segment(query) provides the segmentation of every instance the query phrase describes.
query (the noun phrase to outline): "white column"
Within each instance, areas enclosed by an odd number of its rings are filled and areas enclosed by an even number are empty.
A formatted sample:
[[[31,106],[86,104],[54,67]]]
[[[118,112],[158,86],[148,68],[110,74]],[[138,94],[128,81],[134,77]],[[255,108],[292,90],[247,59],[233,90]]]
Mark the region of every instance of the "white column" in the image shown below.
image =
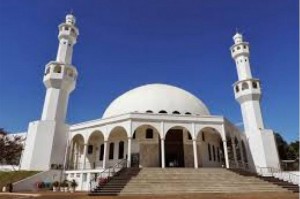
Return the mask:
[[[165,168],[165,148],[164,139],[161,139],[161,167],[164,168]]]
[[[193,146],[194,160],[194,168],[198,168],[198,157],[197,148],[197,144],[196,139],[193,139]]]
[[[131,145],[132,138],[130,137],[128,137],[128,143],[127,147],[128,151],[127,154],[127,168],[130,168],[131,166],[131,147],[132,143]]]
[[[104,147],[103,162],[103,169],[107,168],[106,167],[107,155],[107,147],[108,141],[104,141]]]
[[[223,145],[225,160],[225,164],[226,168],[229,168],[228,151],[227,148],[227,141],[225,140],[223,140]]]
[[[236,146],[233,140],[231,140],[233,153],[234,158],[235,166],[237,169],[239,167],[237,159],[236,148]]]

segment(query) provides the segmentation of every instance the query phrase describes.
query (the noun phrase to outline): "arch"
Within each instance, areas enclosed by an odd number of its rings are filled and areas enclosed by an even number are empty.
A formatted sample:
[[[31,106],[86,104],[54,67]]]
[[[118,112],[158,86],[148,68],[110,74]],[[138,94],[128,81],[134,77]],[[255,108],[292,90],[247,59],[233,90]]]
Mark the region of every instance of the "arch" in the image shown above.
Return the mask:
[[[249,89],[249,86],[247,82],[243,82],[242,85],[242,90]]]
[[[174,126],[170,128],[166,131],[165,138],[165,163],[166,167],[194,167],[194,159],[189,157],[193,155],[193,149],[192,140],[188,138],[192,138],[193,136],[187,128],[179,125],[180,126]]]
[[[147,110],[146,113],[153,113],[153,111],[151,110]]]
[[[167,114],[167,111],[163,110],[162,110],[157,113],[166,114]]]
[[[180,114],[180,112],[178,111],[174,111],[171,113],[176,114]]]
[[[185,115],[191,115],[191,113],[190,112],[186,112]]]
[[[135,127],[133,136],[136,139],[132,139],[132,149],[131,153],[132,159],[132,166],[135,166],[140,167],[138,166],[147,167],[157,167],[161,166],[161,159],[160,152],[161,148],[160,139],[161,137],[159,131],[153,125],[147,124],[141,124],[136,129]],[[151,132],[152,136],[152,138],[148,137],[147,139],[147,133]]]
[[[94,130],[88,137],[87,146],[88,148],[86,156],[88,162],[85,162],[86,167],[89,168],[95,169],[97,167],[102,167],[103,165],[99,162],[104,159],[101,160],[101,153],[103,153],[103,151],[101,151],[101,146],[103,145],[104,141],[104,134],[99,130]],[[85,159],[84,161],[86,161]]]
[[[81,166],[80,158],[83,153],[84,148],[84,144],[85,144],[83,135],[79,134],[75,134],[72,138],[71,140],[70,149],[71,149],[69,154],[70,154],[69,158],[68,167],[70,169],[74,169],[76,170],[82,167]]]
[[[222,134],[214,127],[210,126],[206,126],[201,128],[198,132],[196,136],[198,152],[198,164],[203,167],[221,167],[223,163],[224,164],[225,164],[224,160],[224,154],[222,138]]]
[[[61,73],[62,69],[63,68],[59,65],[55,65],[53,71],[55,73]]]

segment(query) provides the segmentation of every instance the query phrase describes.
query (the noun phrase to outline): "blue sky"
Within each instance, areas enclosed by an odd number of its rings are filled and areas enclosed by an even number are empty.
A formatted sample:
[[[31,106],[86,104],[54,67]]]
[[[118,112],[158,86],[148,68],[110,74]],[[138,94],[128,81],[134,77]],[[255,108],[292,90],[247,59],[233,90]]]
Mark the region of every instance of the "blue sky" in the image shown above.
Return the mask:
[[[72,8],[77,18],[77,24],[80,30],[79,43],[75,46],[73,63],[78,68],[79,76],[76,90],[71,94],[68,111],[68,122],[73,123],[100,118],[111,101],[125,91],[144,84],[153,83],[167,83],[186,89],[201,99],[208,107],[213,114],[225,116],[234,123],[242,122],[239,104],[235,101],[231,85],[237,80],[236,67],[230,56],[229,47],[233,44],[232,37],[237,27],[251,46],[251,64],[253,76],[262,80],[263,92],[262,109],[266,127],[281,133],[289,142],[298,138],[299,117],[298,56],[299,33],[298,24],[298,2],[294,0],[228,0],[224,1],[210,0],[139,0],[63,1],[59,0],[45,1],[8,1],[0,0],[0,126],[11,132],[26,131],[29,122],[40,118],[45,95],[45,89],[42,82],[45,63],[55,58],[58,45],[57,34],[57,27],[64,19],[66,13]]]

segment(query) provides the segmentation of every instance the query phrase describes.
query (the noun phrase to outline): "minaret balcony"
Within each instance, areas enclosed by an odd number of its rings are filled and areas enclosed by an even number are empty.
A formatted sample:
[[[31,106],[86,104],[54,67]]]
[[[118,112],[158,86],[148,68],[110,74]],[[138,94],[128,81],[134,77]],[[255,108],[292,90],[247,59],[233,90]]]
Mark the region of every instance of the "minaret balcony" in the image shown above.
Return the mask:
[[[44,83],[47,88],[50,87],[60,88],[64,85],[62,84],[73,84],[76,80],[78,73],[75,67],[71,65],[67,65],[67,64],[54,61],[50,61],[46,66],[44,77],[43,82],[44,80]]]
[[[241,101],[248,100],[259,100],[261,96],[261,88],[260,83],[258,79],[247,79],[245,80],[240,81],[236,82],[234,85],[233,84],[235,97],[238,101],[243,100]]]
[[[249,56],[250,52],[249,50],[249,46],[248,42],[244,42],[237,44],[233,45],[230,49],[232,58],[236,59],[237,57],[242,55],[247,56]]]

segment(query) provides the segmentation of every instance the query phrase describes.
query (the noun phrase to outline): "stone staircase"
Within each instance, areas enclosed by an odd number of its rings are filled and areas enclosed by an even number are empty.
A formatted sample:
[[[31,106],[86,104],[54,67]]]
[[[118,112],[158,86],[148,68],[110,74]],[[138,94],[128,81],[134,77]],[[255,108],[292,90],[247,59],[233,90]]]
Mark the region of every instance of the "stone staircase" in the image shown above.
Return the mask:
[[[294,184],[277,178],[270,176],[259,176],[239,169],[233,169],[231,170],[243,176],[255,176],[263,180],[279,186],[283,188],[287,189],[295,193],[299,193],[299,186]]]
[[[168,168],[164,169],[158,168],[145,168],[141,169],[135,168],[127,168],[117,176],[113,177],[105,186],[96,190],[89,195],[139,195],[178,194],[201,193],[238,193],[261,192],[290,192],[288,190],[259,178],[255,176],[244,176],[226,169],[220,168],[201,168],[197,169],[187,168]]]

